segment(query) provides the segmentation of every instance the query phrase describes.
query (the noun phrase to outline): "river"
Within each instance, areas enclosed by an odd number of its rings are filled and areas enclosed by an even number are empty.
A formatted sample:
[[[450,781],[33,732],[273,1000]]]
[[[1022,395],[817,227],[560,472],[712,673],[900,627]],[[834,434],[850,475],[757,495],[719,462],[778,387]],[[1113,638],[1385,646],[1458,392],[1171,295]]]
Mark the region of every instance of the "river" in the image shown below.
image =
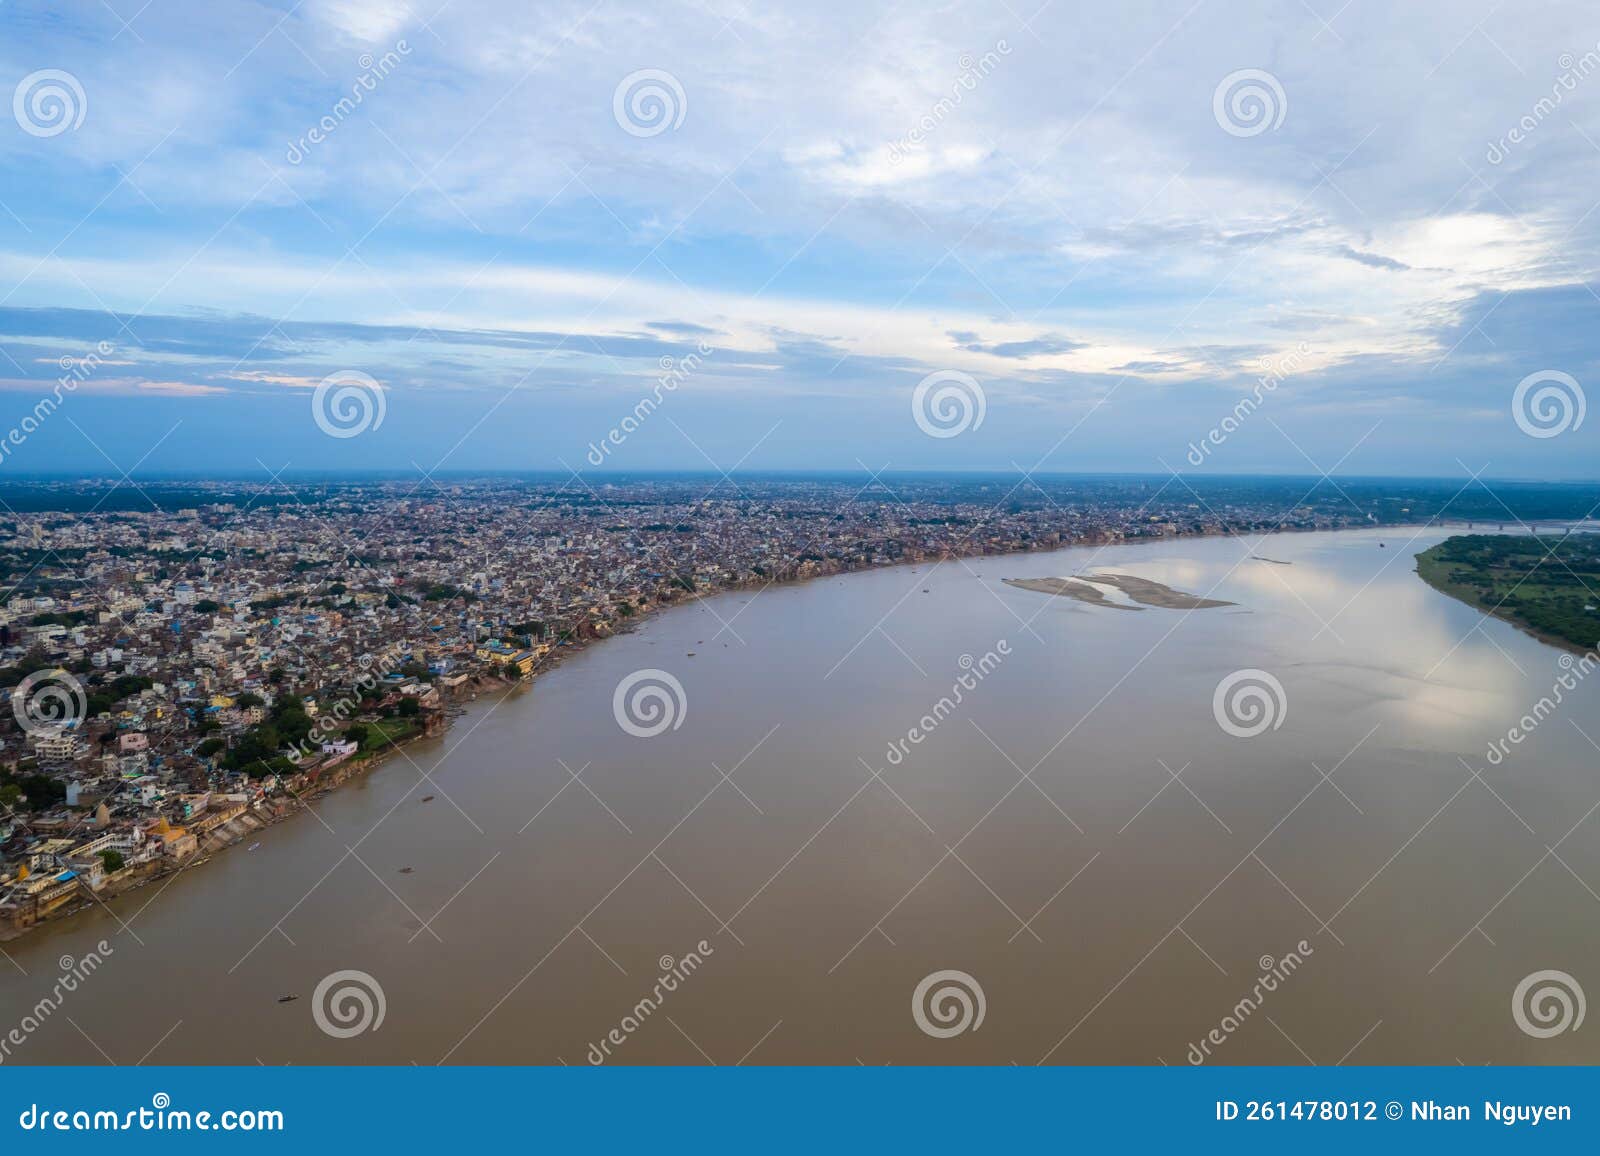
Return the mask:
[[[1496,766],[1485,752],[1557,685],[1571,657],[1426,587],[1411,560],[1444,532],[1388,529],[1180,540],[877,570],[687,603],[575,655],[525,689],[479,696],[446,736],[417,744],[244,847],[12,943],[0,965],[0,1035],[53,989],[60,967],[107,943],[103,964],[10,1047],[6,1063],[653,1063],[1355,1063],[1600,1063],[1600,1032],[1528,1033],[1512,997],[1523,978],[1553,969],[1600,993],[1600,732],[1600,676],[1583,680]],[[1002,585],[1004,579],[1070,575],[1092,565],[1235,603],[1197,611],[1100,607]],[[383,1022],[346,1036],[319,1027],[318,982],[337,971],[362,971],[382,993]],[[662,733],[641,737],[618,725],[613,692],[633,671],[665,670],[683,687]],[[1255,721],[1214,704],[1218,684],[1236,673],[1266,690]],[[969,1001],[912,1000],[920,982],[942,971]]]

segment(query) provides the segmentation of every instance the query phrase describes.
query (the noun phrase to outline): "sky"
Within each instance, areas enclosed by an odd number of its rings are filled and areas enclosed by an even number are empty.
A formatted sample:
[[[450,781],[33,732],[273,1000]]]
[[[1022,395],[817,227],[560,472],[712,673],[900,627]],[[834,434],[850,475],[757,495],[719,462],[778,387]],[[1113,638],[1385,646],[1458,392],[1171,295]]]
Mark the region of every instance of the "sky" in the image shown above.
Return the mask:
[[[1600,373],[1600,11],[1583,3],[1097,3],[1009,0],[941,4],[427,0],[112,0],[68,5],[4,0],[0,14],[0,184],[0,474],[404,469],[408,470],[905,469],[1347,474],[1596,479],[1600,416],[1585,414]]]

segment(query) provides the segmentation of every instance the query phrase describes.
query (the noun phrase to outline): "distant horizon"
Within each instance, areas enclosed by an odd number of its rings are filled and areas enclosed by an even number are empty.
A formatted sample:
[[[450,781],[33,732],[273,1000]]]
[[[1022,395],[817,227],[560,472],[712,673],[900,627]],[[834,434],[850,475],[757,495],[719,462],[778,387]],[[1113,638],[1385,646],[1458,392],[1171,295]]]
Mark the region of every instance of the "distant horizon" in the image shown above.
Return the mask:
[[[453,468],[428,471],[426,477],[457,479],[566,479],[575,476],[608,480],[733,477],[750,479],[899,477],[908,478],[1013,479],[1023,477],[1056,480],[1123,479],[1169,481],[1175,476],[1190,485],[1216,481],[1286,481],[1395,482],[1457,484],[1464,482],[1567,487],[1600,487],[1600,477],[1551,478],[1503,475],[1374,473],[1216,472],[1201,474],[1179,474],[1131,470],[1101,470],[1083,471],[981,467],[802,468],[777,466],[726,470],[683,468],[566,470],[558,467],[498,468]],[[424,471],[399,467],[289,468],[278,471],[175,470],[115,472],[62,471],[0,474],[0,487],[30,483],[160,481],[281,482],[291,480],[405,480],[424,476]]]

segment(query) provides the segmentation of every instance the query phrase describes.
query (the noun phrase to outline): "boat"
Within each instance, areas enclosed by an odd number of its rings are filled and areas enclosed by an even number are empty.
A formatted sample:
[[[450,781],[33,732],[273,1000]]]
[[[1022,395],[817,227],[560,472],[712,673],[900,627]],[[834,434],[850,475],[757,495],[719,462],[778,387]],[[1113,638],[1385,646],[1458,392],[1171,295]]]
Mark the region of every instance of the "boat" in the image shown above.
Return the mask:
[[[283,1003],[293,1002],[298,1000],[299,996],[294,994],[281,996],[276,1002]]]

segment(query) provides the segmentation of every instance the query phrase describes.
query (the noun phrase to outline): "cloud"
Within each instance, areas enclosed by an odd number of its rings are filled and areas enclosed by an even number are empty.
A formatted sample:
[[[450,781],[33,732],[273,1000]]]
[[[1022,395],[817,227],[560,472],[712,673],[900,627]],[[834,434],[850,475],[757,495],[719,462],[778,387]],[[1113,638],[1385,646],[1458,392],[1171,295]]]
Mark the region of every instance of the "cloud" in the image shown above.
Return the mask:
[[[1049,334],[1025,340],[1009,341],[986,344],[976,340],[969,341],[962,346],[966,351],[1011,359],[1027,359],[1039,356],[1070,353],[1087,347],[1087,343],[1072,340],[1056,334]]]
[[[0,282],[0,370],[25,382],[53,380],[57,360],[111,341],[131,406],[174,407],[200,388],[212,416],[282,403],[333,370],[359,368],[394,384],[393,436],[405,430],[405,397],[442,398],[477,417],[468,393],[538,402],[540,431],[577,436],[579,419],[551,404],[631,396],[704,338],[719,348],[677,398],[706,445],[733,433],[825,407],[884,446],[897,445],[906,392],[928,371],[953,368],[979,376],[992,402],[984,430],[1045,449],[1069,428],[1108,454],[1141,455],[1148,443],[1120,416],[1231,382],[1303,342],[1313,351],[1274,402],[1321,406],[1306,448],[1343,434],[1334,414],[1430,407],[1431,428],[1479,428],[1509,373],[1596,365],[1594,298],[1582,287],[1600,262],[1587,137],[1600,140],[1600,102],[1574,99],[1499,165],[1480,159],[1527,111],[1543,67],[1593,36],[1585,6],[1559,1],[1533,19],[1491,11],[1479,37],[1439,39],[1455,9],[1437,0],[1379,14],[1353,6],[1322,21],[1297,6],[1137,6],[1085,32],[1080,5],[1045,7],[1022,35],[1004,6],[870,12],[842,3],[739,12],[569,0],[536,6],[462,0],[424,10],[401,0],[321,0],[270,9],[250,0],[171,0],[121,20],[100,6],[17,9],[0,53],[19,76],[37,61],[67,60],[90,98],[82,128],[52,139],[0,132],[7,183]],[[1241,140],[1215,123],[1211,97],[1220,78],[1245,65],[1271,70],[1290,101],[1279,129]],[[682,125],[650,139],[624,132],[611,113],[616,83],[641,67],[666,67],[686,94]],[[405,36],[412,51],[297,165],[284,152],[357,83],[363,55]],[[1011,50],[955,101],[964,61],[1004,39]],[[1007,457],[978,437],[936,447],[944,465]],[[1472,433],[1497,458],[1526,449]],[[1032,415],[1007,431],[1008,403]]]
[[[684,321],[651,321],[646,323],[647,327],[659,331],[684,336],[708,336],[717,334],[719,331],[711,327]]]
[[[309,0],[306,7],[312,17],[336,31],[359,41],[371,44],[392,41],[408,22],[410,13],[406,5],[395,0]]]
[[[199,397],[227,394],[227,390],[221,387],[188,382],[166,381],[143,381],[136,384],[140,391],[168,396]]]
[[[1399,271],[1409,270],[1411,267],[1397,260],[1377,254],[1360,251],[1348,245],[1340,245],[1333,250],[1341,256],[1372,268],[1388,269]]]
[[[1114,371],[1141,374],[1156,374],[1176,372],[1183,368],[1182,364],[1157,361],[1132,361],[1113,367]]]

